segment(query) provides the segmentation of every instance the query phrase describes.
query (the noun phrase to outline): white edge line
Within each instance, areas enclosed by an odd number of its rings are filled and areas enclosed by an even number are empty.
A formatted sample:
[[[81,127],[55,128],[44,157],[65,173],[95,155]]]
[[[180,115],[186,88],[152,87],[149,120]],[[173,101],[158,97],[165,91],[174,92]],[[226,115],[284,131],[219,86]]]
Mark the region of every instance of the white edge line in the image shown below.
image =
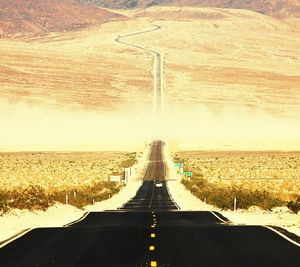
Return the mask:
[[[163,162],[166,169],[165,173],[165,177],[168,176],[166,175],[170,168],[169,168],[167,163],[165,154],[167,153],[165,145],[163,145],[163,153],[162,151]],[[178,209],[179,210],[181,210],[181,208],[173,198],[171,193],[170,192],[168,185],[169,181],[167,180],[165,180],[165,183],[167,190],[168,193],[170,198],[175,205]]]
[[[0,245],[0,249],[4,247],[10,243],[20,238],[25,235],[31,231],[35,229],[38,229],[36,228],[31,228],[29,229],[28,229],[24,231],[12,238],[8,240]],[[79,222],[85,219],[90,212],[85,213],[80,219],[79,219],[75,221],[65,225],[63,225],[63,227],[67,227]]]
[[[140,189],[142,185],[140,185],[136,191],[135,195],[129,199],[129,200],[124,203],[119,207],[118,206],[117,210],[122,209],[124,208],[127,203],[128,205],[128,201],[129,203],[132,199],[133,201],[133,199],[136,195],[137,193]]]
[[[293,244],[299,247],[300,247],[300,244],[297,242],[291,239],[285,235],[281,233],[275,229],[269,226],[262,226],[274,232],[288,241]]]
[[[168,193],[170,198],[175,205],[178,209],[179,210],[181,210],[180,206],[175,202],[169,190],[168,185],[168,181],[165,181],[165,183],[167,190]]]
[[[68,227],[79,222],[80,222],[86,218],[90,213],[91,212],[86,212],[82,217],[77,220],[74,221],[68,224],[62,226],[64,227]]]
[[[211,213],[218,219],[224,223],[228,223],[228,222],[219,217],[215,212],[211,211],[209,212]]]
[[[35,229],[36,228],[33,228],[26,230],[12,238],[8,240],[2,244],[1,243],[0,248],[2,248],[9,244],[10,243],[23,236],[29,232]]]

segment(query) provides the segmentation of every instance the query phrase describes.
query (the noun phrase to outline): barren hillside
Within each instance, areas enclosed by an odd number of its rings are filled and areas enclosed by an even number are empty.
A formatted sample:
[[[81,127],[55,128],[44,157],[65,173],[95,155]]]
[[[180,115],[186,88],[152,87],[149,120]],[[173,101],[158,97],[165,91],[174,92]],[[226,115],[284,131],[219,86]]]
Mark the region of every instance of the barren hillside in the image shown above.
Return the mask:
[[[133,8],[142,8],[159,5],[169,5],[184,6],[207,7],[229,8],[240,9],[248,9],[250,10],[279,18],[295,17],[299,17],[300,11],[300,0],[270,0],[266,1],[258,0],[230,0],[232,1],[224,0],[117,0],[113,1],[105,0],[77,0],[80,2],[87,2],[96,4],[103,7],[112,8],[128,9]]]
[[[72,0],[45,0],[41,1],[37,0],[31,0],[27,1],[19,0],[0,0],[0,36],[9,36],[29,34],[37,34],[60,31],[75,30],[97,24],[99,24],[112,19],[121,18],[121,15],[110,12],[99,8],[95,8],[87,5],[80,4]]]

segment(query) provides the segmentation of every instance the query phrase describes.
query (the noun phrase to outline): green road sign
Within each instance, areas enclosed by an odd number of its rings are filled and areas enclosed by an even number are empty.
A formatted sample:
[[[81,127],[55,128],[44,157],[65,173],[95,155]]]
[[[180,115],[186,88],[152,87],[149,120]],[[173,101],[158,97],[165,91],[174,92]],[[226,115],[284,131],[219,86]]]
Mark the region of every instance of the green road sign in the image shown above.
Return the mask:
[[[191,177],[192,176],[192,172],[184,172],[184,175],[188,177]]]
[[[175,167],[183,167],[183,163],[175,163]]]

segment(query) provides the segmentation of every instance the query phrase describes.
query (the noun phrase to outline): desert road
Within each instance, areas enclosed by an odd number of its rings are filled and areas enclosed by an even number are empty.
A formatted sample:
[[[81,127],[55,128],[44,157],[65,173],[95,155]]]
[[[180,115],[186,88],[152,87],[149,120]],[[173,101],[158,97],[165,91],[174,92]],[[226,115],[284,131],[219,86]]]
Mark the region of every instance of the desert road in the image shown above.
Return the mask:
[[[154,112],[157,118],[159,119],[162,113],[163,109],[163,93],[162,74],[163,70],[162,55],[157,51],[138,45],[132,43],[124,40],[125,39],[132,36],[149,33],[149,32],[153,32],[158,30],[161,29],[161,26],[155,25],[152,26],[155,28],[148,30],[142,31],[121,36],[117,37],[115,41],[124,45],[130,46],[136,48],[136,49],[144,51],[153,55],[154,57],[153,73],[154,87],[153,85],[154,91],[153,89],[154,95],[153,99],[154,101],[153,106]]]
[[[217,267],[239,267],[243,266],[256,267],[293,267],[300,266],[300,248],[267,228],[259,226],[237,226],[230,223],[221,214],[214,212],[203,212],[181,211],[173,201],[168,192],[166,180],[159,185],[154,180],[163,180],[165,176],[164,165],[161,153],[163,142],[153,142],[150,155],[148,168],[145,174],[144,182],[134,198],[127,203],[120,209],[115,211],[97,212],[88,213],[85,218],[68,227],[34,229],[0,249],[0,264],[5,267],[62,266],[66,267],[75,266],[79,267],[89,266],[106,267],[121,266],[136,267],[140,266]]]

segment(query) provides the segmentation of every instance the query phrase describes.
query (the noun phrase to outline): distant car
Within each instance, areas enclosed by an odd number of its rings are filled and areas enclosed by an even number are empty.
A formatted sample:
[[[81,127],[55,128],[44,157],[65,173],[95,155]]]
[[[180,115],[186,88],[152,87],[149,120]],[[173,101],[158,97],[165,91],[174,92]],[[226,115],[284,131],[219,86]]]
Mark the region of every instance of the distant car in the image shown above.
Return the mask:
[[[155,183],[155,187],[160,188],[158,187],[163,187],[163,183],[160,181],[156,181]]]

